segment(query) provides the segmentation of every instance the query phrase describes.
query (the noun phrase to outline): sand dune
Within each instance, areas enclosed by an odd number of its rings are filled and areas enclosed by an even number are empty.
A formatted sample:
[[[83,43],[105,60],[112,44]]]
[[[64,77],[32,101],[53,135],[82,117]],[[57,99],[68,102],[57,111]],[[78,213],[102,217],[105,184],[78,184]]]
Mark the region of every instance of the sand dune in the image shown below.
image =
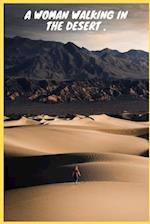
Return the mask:
[[[139,122],[127,120],[117,118],[109,116],[105,114],[101,114],[103,115],[91,115],[90,117],[96,121],[97,122],[103,123],[106,124],[106,123],[114,125],[119,127],[126,128],[124,127],[131,128],[137,128],[135,127],[139,128],[143,126],[146,127],[148,127],[149,123],[150,122]]]
[[[53,125],[61,125],[66,127],[70,126],[75,127],[87,128],[87,127],[92,130],[103,131],[110,133],[122,134],[127,135],[131,135],[140,136],[146,134],[148,131],[149,123],[147,122],[138,122],[120,119],[108,116],[109,115],[102,114],[104,115],[95,115],[88,117],[82,117],[76,116],[74,119],[70,120],[61,119],[57,118],[51,121],[46,122],[46,124]]]
[[[63,119],[56,117],[51,117],[47,115],[41,115],[33,117],[33,119],[24,117],[18,120],[5,121],[4,124],[5,127],[12,127],[25,126],[41,124],[48,125],[57,125],[66,127],[70,127],[86,129],[106,132],[111,133],[126,135],[142,136],[146,134],[148,131],[149,123],[147,122],[138,122],[120,119],[108,116],[108,115],[103,114],[101,115],[92,115],[88,117],[83,116],[81,115],[77,115],[72,119]]]
[[[5,116],[4,117],[4,121],[10,120],[9,119],[9,117]]]
[[[148,178],[148,166],[139,166],[138,164],[134,164],[134,160],[133,159],[133,164],[130,163],[130,164],[119,162],[116,164],[113,162],[98,162],[84,163],[80,164],[80,168],[81,172],[83,175],[83,177],[81,177],[81,180],[86,181],[103,181],[124,182],[146,183],[146,182]],[[73,169],[74,165],[75,164],[68,166]]]
[[[30,117],[31,119],[39,121],[42,120],[48,121],[46,120],[52,120],[56,118],[54,116],[50,116],[46,114],[40,114],[42,115],[32,116]]]
[[[17,120],[5,121],[4,123],[4,127],[7,127],[5,128],[10,127],[24,126],[37,125],[40,123],[38,122],[33,120],[25,117],[23,117]]]
[[[148,190],[144,184],[129,183],[117,182],[84,182],[77,185],[72,183],[48,185],[33,187],[24,188],[15,190],[5,191],[5,221],[11,220],[12,221],[121,221],[148,221]]]
[[[19,120],[11,121],[5,121],[5,133],[4,137],[5,149],[5,190],[5,221],[148,221],[148,159],[138,155],[143,155],[148,148],[148,140],[137,136],[148,134],[148,122],[136,122],[115,118],[105,115],[95,115],[88,117],[78,115],[72,119],[62,119],[55,117],[53,121],[49,116],[40,115],[37,119],[38,121],[24,117]],[[72,171],[75,165],[78,165],[81,173],[80,182],[78,185],[72,183]]]
[[[50,183],[52,184],[56,183],[71,182],[73,181],[72,176],[72,171],[75,165],[78,164],[80,168],[82,175],[80,179],[82,181],[115,181],[142,183],[146,183],[148,178],[148,159],[141,157],[130,155],[121,154],[113,153],[100,153],[96,154],[90,153],[73,153],[69,154],[65,154],[46,156],[22,157],[14,157],[5,159],[5,169],[6,167],[5,176],[5,188],[10,189],[18,187],[23,187]],[[26,163],[28,165],[26,168]],[[16,181],[11,181],[14,179]]]
[[[56,125],[54,126],[30,126],[5,129],[5,140],[4,138],[5,146],[5,153],[19,156],[26,155],[26,156],[31,155],[52,154],[80,152],[116,152],[128,154],[133,154],[138,155],[144,152],[148,147],[148,141],[144,139],[132,136],[119,135],[97,131],[85,129],[77,129],[70,127],[71,128],[61,127]]]

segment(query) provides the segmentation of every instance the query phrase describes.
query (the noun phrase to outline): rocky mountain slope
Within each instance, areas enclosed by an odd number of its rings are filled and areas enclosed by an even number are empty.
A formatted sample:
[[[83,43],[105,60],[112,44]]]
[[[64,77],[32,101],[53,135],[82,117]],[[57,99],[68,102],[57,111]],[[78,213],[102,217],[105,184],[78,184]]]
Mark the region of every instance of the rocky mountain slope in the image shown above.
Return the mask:
[[[29,100],[35,100],[43,102],[54,102],[87,101],[109,100],[121,96],[129,96],[139,98],[144,98],[148,96],[148,53],[140,50],[133,50],[123,53],[116,50],[104,49],[100,51],[90,51],[84,48],[81,48],[70,42],[65,44],[57,42],[37,40],[31,40],[26,38],[16,37],[14,38],[5,38],[5,97],[14,100],[18,97],[25,97]]]

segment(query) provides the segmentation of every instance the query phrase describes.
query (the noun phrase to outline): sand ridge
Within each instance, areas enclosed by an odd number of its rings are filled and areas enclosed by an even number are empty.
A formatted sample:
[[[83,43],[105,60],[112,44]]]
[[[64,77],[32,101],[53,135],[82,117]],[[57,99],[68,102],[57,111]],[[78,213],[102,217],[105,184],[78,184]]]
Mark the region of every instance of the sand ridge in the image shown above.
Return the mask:
[[[24,126],[37,125],[40,123],[32,119],[24,117],[19,118],[21,119],[15,120],[6,121],[5,120],[4,125],[5,128],[12,127]]]
[[[33,155],[29,153],[32,151],[39,152],[45,154],[52,154],[80,152],[116,152],[128,154],[134,154],[138,155],[144,152],[148,147],[148,141],[145,139],[137,137],[126,135],[120,135],[102,132],[93,130],[85,129],[78,129],[71,127],[70,128],[55,126],[41,126],[43,125],[37,126],[30,126],[5,129],[5,153],[7,154],[11,153],[11,154],[15,153],[17,155]]]
[[[56,118],[53,120],[45,122],[45,124],[52,125],[58,125],[68,127],[73,126],[71,127],[76,127],[87,128],[87,127],[92,130],[103,131],[111,133],[122,134],[129,135],[133,135],[138,136],[146,134],[148,131],[149,123],[147,122],[138,122],[126,120],[121,119],[108,116],[108,115],[103,114],[101,115],[95,115],[87,117],[83,117],[77,116],[71,120]]]

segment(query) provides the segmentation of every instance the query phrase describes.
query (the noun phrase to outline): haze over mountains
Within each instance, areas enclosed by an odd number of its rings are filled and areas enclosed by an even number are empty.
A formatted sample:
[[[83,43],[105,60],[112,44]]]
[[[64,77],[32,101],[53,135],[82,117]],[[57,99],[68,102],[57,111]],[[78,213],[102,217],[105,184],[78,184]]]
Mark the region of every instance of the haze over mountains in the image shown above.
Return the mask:
[[[130,50],[127,52],[122,53],[116,50],[113,50],[106,48],[100,51],[91,51],[85,48],[81,48],[70,42],[64,44],[59,42],[35,40],[19,37],[12,38],[5,38],[5,97],[14,100],[18,97],[24,96],[29,100],[35,100],[43,102],[60,102],[84,100],[91,101],[108,100],[120,96],[127,96],[145,98],[148,96],[148,53],[140,50]]]

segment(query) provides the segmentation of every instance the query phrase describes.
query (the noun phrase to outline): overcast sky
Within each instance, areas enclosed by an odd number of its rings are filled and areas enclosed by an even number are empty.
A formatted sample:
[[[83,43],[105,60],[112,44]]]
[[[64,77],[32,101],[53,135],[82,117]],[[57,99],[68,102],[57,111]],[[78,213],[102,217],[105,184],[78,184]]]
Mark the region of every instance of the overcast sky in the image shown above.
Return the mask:
[[[26,38],[59,41],[65,43],[69,41],[73,42],[79,46],[84,47],[91,50],[100,50],[104,48],[108,48],[120,50],[121,52],[126,51],[130,49],[139,49],[148,51],[148,5],[146,4],[91,4],[93,5],[85,4],[46,4],[5,4],[5,36],[12,37],[17,36],[28,37]],[[35,10],[45,9],[52,10],[56,9],[57,10],[61,9],[64,10],[78,10],[82,9],[89,10],[105,10],[112,9],[116,11],[121,10],[129,10],[128,16],[126,20],[107,20],[103,21],[102,25],[99,31],[93,32],[65,32],[67,31],[58,32],[46,31],[46,22],[41,20],[36,20],[24,21],[23,18],[26,12],[31,9],[31,10]]]

